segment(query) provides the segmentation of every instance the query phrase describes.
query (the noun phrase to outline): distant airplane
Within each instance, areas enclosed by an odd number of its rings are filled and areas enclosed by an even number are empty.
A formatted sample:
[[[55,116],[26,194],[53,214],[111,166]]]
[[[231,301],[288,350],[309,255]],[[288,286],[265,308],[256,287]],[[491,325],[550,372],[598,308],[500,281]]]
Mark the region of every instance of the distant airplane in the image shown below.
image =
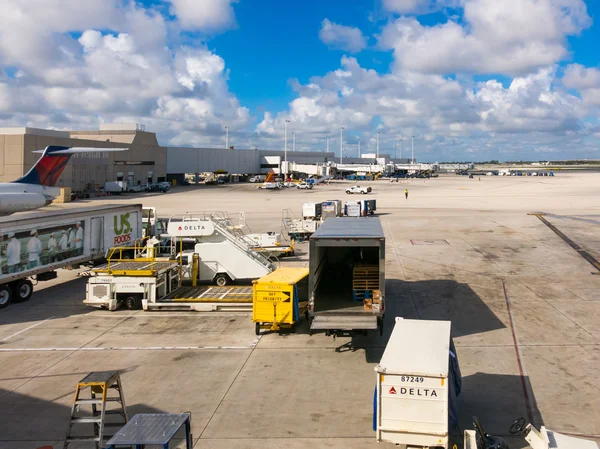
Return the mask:
[[[49,204],[60,194],[60,188],[55,186],[66,165],[73,154],[96,152],[106,152],[125,151],[129,148],[97,148],[54,146],[48,146],[43,150],[37,150],[33,153],[42,153],[41,157],[26,175],[14,181],[6,183],[0,183],[0,216],[23,211],[34,210]]]

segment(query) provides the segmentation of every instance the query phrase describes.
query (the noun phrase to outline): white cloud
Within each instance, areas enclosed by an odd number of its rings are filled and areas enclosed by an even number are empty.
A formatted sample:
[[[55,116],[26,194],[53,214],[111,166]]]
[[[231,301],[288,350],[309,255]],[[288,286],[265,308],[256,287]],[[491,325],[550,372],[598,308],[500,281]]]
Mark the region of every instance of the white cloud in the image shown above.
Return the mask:
[[[365,152],[376,127],[379,123],[383,134],[382,148],[389,152],[395,137],[417,135],[420,143],[437,152],[457,144],[450,139],[466,142],[476,138],[496,149],[495,141],[499,139],[512,147],[513,143],[536,136],[536,145],[540,142],[551,148],[562,134],[577,135],[582,129],[587,110],[579,98],[553,88],[556,78],[556,67],[546,67],[530,75],[514,78],[507,87],[495,80],[475,84],[465,83],[438,75],[422,74],[403,69],[389,74],[382,74],[361,67],[355,58],[343,57],[341,67],[321,77],[313,77],[308,84],[297,86],[298,97],[289,103],[289,109],[276,115],[267,112],[257,128],[259,135],[282,138],[285,120],[290,120],[289,128],[295,131],[307,142],[322,142],[325,135],[338,136],[340,124],[346,127],[349,154],[354,154],[354,134],[361,134]]]
[[[562,80],[563,84],[568,88],[578,89],[581,93],[583,100],[590,105],[600,105],[600,69],[596,68],[587,68],[579,64],[572,64],[567,66]]]
[[[455,7],[459,5],[461,0],[383,0],[383,8],[394,13],[404,14],[429,12],[446,7]]]
[[[331,22],[327,18],[322,21],[319,36],[322,42],[330,47],[351,52],[358,52],[364,49],[367,45],[366,40],[361,31],[357,28],[341,25]]]
[[[171,14],[176,15],[181,25],[185,29],[196,29],[204,31],[218,31],[230,28],[235,26],[235,16],[232,4],[237,2],[237,0],[170,0],[172,4]]]
[[[158,132],[163,143],[187,143],[208,144],[221,136],[224,123],[240,129],[246,127],[250,120],[249,112],[228,89],[228,73],[223,59],[202,45],[191,48],[176,46],[169,48],[167,24],[164,17],[157,12],[130,4],[123,6],[103,0],[94,6],[94,0],[88,2],[97,16],[66,2],[66,25],[52,18],[52,9],[61,10],[62,0],[46,0],[37,12],[30,12],[18,1],[19,11],[5,20],[6,27],[0,30],[0,74],[2,66],[18,67],[19,77],[0,77],[0,126],[22,125],[70,129],[96,127],[103,122],[130,122],[145,123],[148,129]],[[44,41],[44,52],[28,54],[29,44],[7,48],[6,44],[17,38],[5,30],[14,30],[19,27],[32,31],[34,41]],[[80,30],[82,35],[76,40],[66,30]],[[47,26],[41,14],[50,14]]]
[[[400,67],[412,70],[433,73],[452,73],[459,72],[521,74],[534,71],[541,67],[554,64],[568,55],[566,36],[577,34],[592,23],[583,0],[463,0],[465,26],[451,20],[434,26],[424,26],[414,19],[402,17],[387,25],[380,36],[380,45],[394,50],[395,62]]]

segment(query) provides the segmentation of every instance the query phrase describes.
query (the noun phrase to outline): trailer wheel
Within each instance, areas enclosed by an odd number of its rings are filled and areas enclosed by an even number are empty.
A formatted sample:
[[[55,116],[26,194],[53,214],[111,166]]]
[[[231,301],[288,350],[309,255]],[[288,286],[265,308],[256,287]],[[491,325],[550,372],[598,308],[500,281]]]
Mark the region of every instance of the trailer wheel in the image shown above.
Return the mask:
[[[214,281],[217,286],[224,286],[228,284],[229,282],[229,278],[224,274],[219,274],[215,277]]]
[[[125,300],[125,304],[128,310],[137,310],[141,309],[141,299],[137,296],[135,296],[131,295],[133,296],[128,296]]]
[[[260,335],[261,331],[260,323],[258,322],[256,322],[255,325],[255,333],[257,336]]]
[[[13,291],[14,295],[12,299],[13,301],[18,303],[27,301],[31,298],[33,291],[33,285],[31,281],[27,279],[24,279],[14,282],[13,287]]]
[[[9,303],[13,295],[11,287],[7,284],[4,284],[0,285],[0,309],[5,308]]]

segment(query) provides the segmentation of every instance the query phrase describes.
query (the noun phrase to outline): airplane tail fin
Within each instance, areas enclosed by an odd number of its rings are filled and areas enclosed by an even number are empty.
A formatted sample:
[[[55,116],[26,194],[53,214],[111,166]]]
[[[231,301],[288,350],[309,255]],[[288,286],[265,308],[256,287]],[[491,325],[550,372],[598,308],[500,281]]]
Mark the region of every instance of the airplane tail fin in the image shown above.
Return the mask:
[[[69,147],[59,146],[47,146],[43,151],[42,157],[34,165],[24,176],[13,182],[17,183],[38,184],[46,186],[54,186],[57,182],[72,154],[65,154],[61,152],[69,149]]]
[[[41,157],[27,173],[22,177],[14,181],[16,183],[37,184],[47,186],[55,186],[59,179],[70,158],[74,154],[91,152],[124,151],[129,148],[118,148],[114,149],[100,148],[67,147],[63,146],[48,146],[43,150],[36,150],[35,153],[42,153]]]

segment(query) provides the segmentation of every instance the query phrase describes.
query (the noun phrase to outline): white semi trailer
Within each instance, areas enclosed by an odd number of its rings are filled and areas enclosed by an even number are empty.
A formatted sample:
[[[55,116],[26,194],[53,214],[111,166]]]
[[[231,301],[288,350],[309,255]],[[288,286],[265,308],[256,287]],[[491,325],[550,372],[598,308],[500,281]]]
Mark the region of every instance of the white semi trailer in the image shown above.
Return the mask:
[[[93,207],[75,208],[46,212],[37,212],[0,218],[0,308],[4,308],[11,302],[25,302],[31,297],[33,290],[32,280],[43,281],[56,278],[58,269],[104,258],[108,249],[115,246],[129,246],[141,238],[142,224],[142,205],[107,205]]]

